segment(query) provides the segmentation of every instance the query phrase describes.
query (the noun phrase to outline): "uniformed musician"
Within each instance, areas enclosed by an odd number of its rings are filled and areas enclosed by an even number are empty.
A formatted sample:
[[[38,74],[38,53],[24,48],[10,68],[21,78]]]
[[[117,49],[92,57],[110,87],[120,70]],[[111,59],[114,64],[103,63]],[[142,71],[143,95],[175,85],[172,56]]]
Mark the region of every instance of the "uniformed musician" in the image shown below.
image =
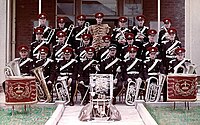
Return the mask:
[[[49,48],[50,48],[49,42],[48,44],[43,38],[43,34],[44,32],[43,28],[39,27],[35,28],[34,31],[36,36],[35,41],[34,40],[31,44],[31,48],[30,57],[31,58],[34,60],[36,60],[40,58],[39,55],[40,55],[38,50],[40,50],[38,49],[42,46],[46,46],[49,50],[47,57],[50,57],[51,53]]]
[[[48,44],[52,43],[52,40],[55,30],[50,28],[50,27],[47,26],[47,14],[45,13],[40,13],[38,16],[39,26],[34,27],[33,31],[36,31],[34,30],[38,27],[41,27],[43,30],[43,40]],[[36,39],[36,33],[37,32],[33,32],[32,37],[32,41],[33,43]]]
[[[123,64],[122,60],[116,57],[117,49],[117,45],[113,44],[111,44],[109,48],[109,57],[102,62],[100,64],[100,69],[101,73],[106,74],[113,74],[114,81],[113,79],[113,81],[114,85],[113,85],[115,89],[113,91],[113,104],[116,104],[116,96],[122,91],[123,85],[122,81],[123,81],[122,75],[124,71],[123,70],[125,69]]]
[[[43,67],[43,73],[45,80],[47,84],[48,89],[51,94],[53,94],[52,90],[53,92],[52,84],[54,83],[55,77],[55,64],[53,60],[47,57],[49,49],[45,46],[43,46],[39,48],[39,50],[40,58],[34,62],[34,66],[35,68],[41,66]]]
[[[159,43],[158,45],[158,43],[155,38],[156,38],[157,31],[154,29],[149,29],[147,33],[148,35],[148,41],[144,44],[143,45],[143,51],[142,52],[143,58],[141,59],[146,60],[150,58],[149,55],[149,51],[146,50],[150,47],[157,47],[158,49],[158,53],[157,58],[160,59],[161,59],[161,47]]]
[[[169,39],[168,29],[171,28],[172,22],[173,21],[169,18],[164,18],[163,21],[164,25],[162,26],[160,31],[159,34],[158,39],[158,43],[161,44],[161,42]],[[175,38],[176,40],[180,40],[179,39],[177,35],[177,32]]]
[[[166,75],[167,73],[168,65],[171,60],[176,58],[175,52],[174,52],[176,48],[180,48],[182,47],[182,43],[179,41],[175,39],[176,35],[177,32],[175,28],[169,28],[168,31],[169,36],[169,40],[164,41],[163,40],[161,44],[162,58],[165,70],[166,70]]]
[[[71,45],[66,43],[65,38],[66,40],[66,33],[62,31],[58,31],[56,35],[58,39],[58,44],[54,46],[53,45],[53,50],[52,59],[56,62],[60,62],[58,61],[63,59],[62,55],[63,56],[62,52],[63,53],[62,49],[63,50],[66,46],[71,46]]]
[[[127,24],[128,19],[126,17],[122,16],[123,17],[119,17],[118,22],[119,27],[114,28],[112,34],[112,42],[116,43],[120,37],[124,37],[125,39],[125,34],[131,32],[131,31],[132,30],[128,29]]]
[[[100,49],[97,54],[97,57],[96,57],[99,62],[100,62],[107,58],[108,56],[109,51],[109,47],[111,43],[111,36],[109,35],[105,35],[107,36],[103,36],[102,40],[103,38],[103,48]]]
[[[110,30],[110,28],[108,24],[104,24],[102,23],[103,21],[104,14],[100,12],[99,12],[95,14],[96,23],[98,24],[92,25],[89,27],[89,32],[92,36],[93,40],[92,42],[92,46],[94,47],[97,52],[103,45],[102,43],[103,43],[102,37],[106,35],[108,35],[108,34]]]
[[[98,63],[98,61],[94,59],[95,52],[95,48],[91,47],[87,47],[85,48],[86,54],[86,59],[80,61],[78,70],[78,74],[81,76],[77,79],[79,80],[78,88],[81,94],[82,99],[84,99],[83,105],[84,103],[84,105],[88,103],[89,101],[89,80],[90,74],[94,74],[98,72],[99,72]],[[85,100],[84,98],[85,95]]]
[[[89,47],[91,45],[91,41],[92,37],[90,34],[83,34],[82,37],[82,41],[83,45],[77,48],[76,51],[76,58],[78,61],[86,59],[86,52],[85,48]]]
[[[88,30],[89,24],[90,26],[89,22],[86,22],[86,16],[81,14],[82,15],[78,15],[77,18],[77,22],[78,24],[73,30],[74,42],[73,40],[72,47],[73,49],[77,49],[79,47],[83,46],[82,40],[81,37],[83,34],[88,34],[89,31]]]
[[[147,32],[149,28],[150,27],[145,26],[144,23],[146,19],[144,15],[138,15],[137,17],[136,15],[137,25],[133,26],[132,31],[132,32],[135,36],[135,41],[139,41],[143,43],[146,43],[144,42],[148,41]]]
[[[62,50],[63,54],[63,60],[61,60],[57,63],[56,68],[56,76],[59,77],[67,77],[67,85],[71,87],[71,94],[70,101],[69,105],[72,106],[74,105],[74,98],[73,98],[75,94],[76,89],[77,85],[76,87],[77,74],[78,66],[78,61],[73,58],[73,49],[71,47],[67,47]]]

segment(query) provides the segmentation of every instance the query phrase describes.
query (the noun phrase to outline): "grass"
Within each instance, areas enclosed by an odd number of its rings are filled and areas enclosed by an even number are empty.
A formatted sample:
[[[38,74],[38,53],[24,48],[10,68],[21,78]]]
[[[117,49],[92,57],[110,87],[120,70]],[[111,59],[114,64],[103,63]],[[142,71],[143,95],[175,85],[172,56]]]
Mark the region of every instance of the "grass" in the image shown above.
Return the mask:
[[[0,109],[0,125],[44,125],[53,113],[56,107],[36,107],[32,108],[27,108],[27,110],[25,113],[24,108],[19,109],[15,109],[14,114],[13,116],[12,114],[12,110],[10,109]]]
[[[148,106],[146,107],[149,112],[159,125],[200,125],[200,107],[190,107],[190,110],[188,110],[183,107],[176,107],[175,111],[173,108],[174,107],[150,107]]]

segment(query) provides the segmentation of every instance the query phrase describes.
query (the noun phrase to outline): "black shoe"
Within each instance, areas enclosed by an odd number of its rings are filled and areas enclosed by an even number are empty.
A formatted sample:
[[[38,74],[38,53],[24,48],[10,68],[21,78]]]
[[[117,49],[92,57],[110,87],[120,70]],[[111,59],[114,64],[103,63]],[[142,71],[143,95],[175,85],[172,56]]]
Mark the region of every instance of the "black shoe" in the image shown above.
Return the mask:
[[[70,101],[69,105],[72,106],[74,106],[74,102],[72,101]]]
[[[112,102],[113,105],[117,104],[116,103],[116,99],[117,98],[113,97]]]

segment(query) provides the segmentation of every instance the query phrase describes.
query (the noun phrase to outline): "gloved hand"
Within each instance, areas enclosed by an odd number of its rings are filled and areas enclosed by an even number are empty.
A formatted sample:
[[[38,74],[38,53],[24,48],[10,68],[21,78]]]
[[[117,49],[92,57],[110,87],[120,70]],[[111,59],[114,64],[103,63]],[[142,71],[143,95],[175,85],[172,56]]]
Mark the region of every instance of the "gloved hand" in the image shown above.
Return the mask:
[[[68,86],[71,84],[72,80],[72,78],[69,78],[68,81]]]
[[[141,83],[142,83],[142,79],[140,78],[141,77],[137,78],[137,81]]]
[[[119,67],[115,70],[118,72],[121,72],[121,66],[117,66]]]
[[[95,67],[96,71],[100,71],[99,67],[98,66],[97,64]]]
[[[114,79],[113,82],[115,84],[117,84],[117,79]]]
[[[78,82],[83,85],[84,85],[84,82],[82,81]]]
[[[132,80],[133,79],[129,78],[127,79],[128,83],[132,81]]]
[[[52,84],[52,82],[50,81],[48,81],[47,84]]]

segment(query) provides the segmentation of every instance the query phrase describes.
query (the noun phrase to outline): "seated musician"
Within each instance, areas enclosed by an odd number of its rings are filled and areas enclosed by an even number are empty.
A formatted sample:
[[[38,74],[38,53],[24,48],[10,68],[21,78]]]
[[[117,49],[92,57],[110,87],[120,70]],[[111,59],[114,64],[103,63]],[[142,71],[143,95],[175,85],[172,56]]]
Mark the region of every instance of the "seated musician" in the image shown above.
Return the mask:
[[[47,47],[43,46],[39,48],[39,59],[34,62],[34,66],[35,68],[41,66],[43,67],[43,74],[48,88],[49,92],[53,94],[53,90],[52,85],[54,83],[55,77],[55,64],[53,60],[49,58],[47,58],[47,57],[49,50]]]
[[[78,79],[79,81],[78,90],[80,91],[82,99],[84,105],[88,103],[89,101],[89,80],[90,74],[94,74],[98,72],[99,70],[98,65],[98,61],[94,59],[95,51],[96,50],[92,47],[87,47],[85,48],[86,54],[86,59],[82,60],[83,61],[80,61],[79,65],[78,72],[80,76]],[[85,99],[84,97],[85,95]]]
[[[188,66],[192,65],[190,59],[186,59],[185,56],[185,49],[183,48],[177,48],[175,51],[176,55],[176,59],[171,60],[169,63],[169,73],[181,73],[185,74],[192,73],[190,74],[195,73],[194,70],[194,69],[193,70],[189,68],[194,68],[194,67],[190,67]]]
[[[123,85],[122,81],[123,81],[122,75],[124,68],[124,66],[122,60],[116,57],[117,50],[117,46],[115,44],[111,44],[109,48],[109,54],[108,58],[107,58],[103,61],[100,63],[100,69],[101,73],[106,74],[113,74],[114,81],[113,79],[113,81],[115,89],[113,91],[113,104],[116,104],[116,96],[122,91]]]
[[[136,82],[136,78],[137,80],[139,77],[140,81],[141,81],[143,77],[143,71],[142,73],[143,67],[143,63],[141,59],[136,58],[137,53],[138,49],[138,47],[134,46],[130,46],[129,48],[128,46],[129,58],[125,60],[124,59],[126,71],[124,80],[128,82],[125,83],[128,83],[132,81]],[[127,88],[127,84],[125,84],[126,89]]]
[[[78,61],[74,59],[73,60],[72,54],[73,56],[73,49],[71,47],[67,47],[62,50],[63,54],[63,60],[61,60],[57,63],[56,72],[56,76],[59,77],[66,77],[68,87],[69,86],[71,86],[71,94],[70,101],[69,105],[72,106],[74,105],[74,100],[73,98],[75,94],[76,88],[77,71],[78,70],[77,65]]]
[[[22,45],[18,47],[18,49],[20,57],[18,58],[16,58],[7,65],[10,66],[14,64],[15,62],[18,66],[19,63],[19,70],[21,70],[16,72],[21,72],[20,73],[20,74],[13,74],[13,75],[17,75],[28,76],[32,75],[31,71],[33,67],[33,60],[30,58],[28,58],[29,50],[28,46],[24,45]],[[5,72],[6,74],[4,75],[11,76],[12,76],[12,74],[9,72]],[[5,83],[4,81],[2,85],[4,90],[5,90]],[[12,68],[15,68],[13,67],[9,67],[13,70]],[[15,73],[15,71],[13,71],[14,73]]]

